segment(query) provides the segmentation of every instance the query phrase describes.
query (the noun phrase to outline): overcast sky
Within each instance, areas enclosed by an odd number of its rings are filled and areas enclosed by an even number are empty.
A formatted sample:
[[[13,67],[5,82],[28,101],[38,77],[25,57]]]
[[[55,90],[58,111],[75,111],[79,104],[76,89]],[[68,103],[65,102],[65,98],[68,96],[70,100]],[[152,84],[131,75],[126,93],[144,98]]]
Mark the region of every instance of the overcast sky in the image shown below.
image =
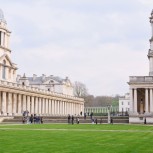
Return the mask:
[[[96,95],[113,95],[118,94],[122,95],[129,91],[128,82],[130,76],[148,75],[149,69],[149,65],[147,57],[148,50],[150,46],[149,41],[151,37],[151,27],[149,21],[150,14],[153,8],[153,0],[27,0],[23,1],[19,0],[0,0],[0,7],[3,11],[9,30],[12,31],[11,38],[11,45],[12,53],[11,57],[14,63],[18,64],[18,74],[30,76],[36,74],[39,76],[43,74],[59,76],[63,78],[68,76],[72,82],[79,81],[86,85],[90,94]]]

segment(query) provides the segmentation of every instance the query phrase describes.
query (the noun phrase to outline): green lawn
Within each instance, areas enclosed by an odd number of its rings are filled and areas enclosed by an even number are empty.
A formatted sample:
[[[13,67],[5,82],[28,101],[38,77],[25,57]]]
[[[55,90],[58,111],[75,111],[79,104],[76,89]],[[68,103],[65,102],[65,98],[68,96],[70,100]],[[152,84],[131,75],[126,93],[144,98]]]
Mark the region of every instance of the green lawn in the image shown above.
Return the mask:
[[[37,124],[33,125],[0,125],[0,153],[153,153],[153,126],[143,125],[110,125],[104,124],[100,125],[84,124],[77,125],[57,124]]]

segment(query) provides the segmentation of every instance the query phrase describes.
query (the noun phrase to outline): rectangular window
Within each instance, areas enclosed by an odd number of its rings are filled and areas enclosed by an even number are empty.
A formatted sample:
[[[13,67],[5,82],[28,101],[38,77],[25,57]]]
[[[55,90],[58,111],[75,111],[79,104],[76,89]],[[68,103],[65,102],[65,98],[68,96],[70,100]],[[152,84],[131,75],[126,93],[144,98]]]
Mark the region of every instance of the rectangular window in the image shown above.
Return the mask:
[[[130,105],[130,102],[128,102],[128,105]]]
[[[122,104],[123,106],[123,101]]]

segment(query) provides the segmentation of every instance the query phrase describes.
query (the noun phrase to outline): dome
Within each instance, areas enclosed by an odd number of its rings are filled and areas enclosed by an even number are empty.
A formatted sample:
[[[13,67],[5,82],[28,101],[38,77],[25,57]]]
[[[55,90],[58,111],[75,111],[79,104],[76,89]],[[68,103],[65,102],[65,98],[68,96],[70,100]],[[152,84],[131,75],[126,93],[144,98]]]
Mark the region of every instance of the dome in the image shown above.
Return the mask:
[[[4,19],[4,15],[2,10],[0,8],[0,22],[5,22],[6,24],[6,20]]]

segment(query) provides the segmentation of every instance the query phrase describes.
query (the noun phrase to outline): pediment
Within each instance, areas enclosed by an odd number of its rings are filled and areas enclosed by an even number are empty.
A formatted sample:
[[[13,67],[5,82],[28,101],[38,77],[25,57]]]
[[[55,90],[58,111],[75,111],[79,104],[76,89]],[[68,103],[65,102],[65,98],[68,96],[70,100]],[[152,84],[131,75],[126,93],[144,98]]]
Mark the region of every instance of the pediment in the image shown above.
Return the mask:
[[[0,63],[3,64],[4,59],[6,61],[6,65],[9,66],[13,67],[14,64],[13,64],[11,60],[7,54],[3,54],[0,58]]]
[[[43,82],[43,84],[59,84],[59,82],[53,79],[48,79],[48,80]]]

